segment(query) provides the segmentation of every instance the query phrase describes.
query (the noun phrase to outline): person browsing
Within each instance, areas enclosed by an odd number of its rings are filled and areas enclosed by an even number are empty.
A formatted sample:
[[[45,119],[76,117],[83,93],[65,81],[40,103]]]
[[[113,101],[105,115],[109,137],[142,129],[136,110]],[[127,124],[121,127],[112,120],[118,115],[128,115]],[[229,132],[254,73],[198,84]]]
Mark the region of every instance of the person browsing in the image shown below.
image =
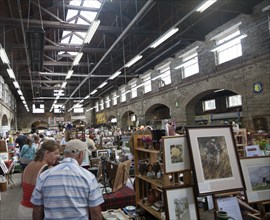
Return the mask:
[[[37,176],[44,170],[55,165],[59,157],[60,149],[60,145],[54,140],[46,140],[48,141],[44,141],[41,147],[36,153],[34,160],[26,167],[24,173],[23,172],[22,185],[23,195],[22,200],[19,207],[19,215],[20,219],[31,219],[32,217],[33,205],[30,201],[32,193],[34,189],[36,182]]]
[[[31,201],[34,205],[32,218],[36,220],[45,219],[77,219],[84,220],[88,219],[97,220],[102,220],[101,205],[104,201],[103,197],[96,178],[92,173],[80,166],[83,160],[85,152],[87,148],[86,144],[80,140],[74,139],[67,142],[64,152],[64,159],[60,164],[46,171],[39,175],[35,188],[32,194]]]

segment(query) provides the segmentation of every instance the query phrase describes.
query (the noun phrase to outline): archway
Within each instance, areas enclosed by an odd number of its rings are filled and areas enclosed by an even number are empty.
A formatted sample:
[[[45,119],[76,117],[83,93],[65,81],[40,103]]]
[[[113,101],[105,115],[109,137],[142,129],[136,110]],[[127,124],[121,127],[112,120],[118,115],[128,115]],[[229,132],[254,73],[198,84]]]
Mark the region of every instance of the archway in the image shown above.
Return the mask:
[[[117,119],[114,115],[110,115],[107,119],[107,123],[106,124],[111,126],[116,125],[117,125]]]
[[[73,128],[75,128],[79,130],[81,130],[85,129],[86,125],[86,122],[82,120],[76,120],[72,122],[73,126]]]
[[[10,125],[10,129],[12,130],[16,130],[15,123],[15,119],[12,119]]]
[[[186,107],[187,117],[187,124],[189,125],[193,124],[202,125],[215,125],[230,124],[234,121],[241,124],[242,112],[242,107],[241,96],[234,92],[229,90],[220,90],[209,90],[199,94],[190,101]]]
[[[7,132],[11,129],[10,128],[8,124],[8,119],[6,114],[4,114],[2,118],[2,123],[1,121],[2,126],[1,129],[2,133],[1,136],[6,136]]]
[[[32,122],[31,129],[31,133],[34,133],[38,131],[40,132],[44,132],[45,129],[46,131],[49,127],[49,124],[47,122],[40,120],[38,121],[37,121],[33,123]]]
[[[136,125],[136,121],[131,120],[131,116],[135,115],[133,111],[128,111],[124,113],[122,117],[122,130],[132,130],[134,126],[135,127]]]
[[[148,125],[154,128],[159,129],[161,128],[162,124],[162,120],[166,119],[170,119],[171,117],[170,113],[170,109],[168,106],[161,104],[154,104],[156,105],[152,105],[145,113],[145,125]]]

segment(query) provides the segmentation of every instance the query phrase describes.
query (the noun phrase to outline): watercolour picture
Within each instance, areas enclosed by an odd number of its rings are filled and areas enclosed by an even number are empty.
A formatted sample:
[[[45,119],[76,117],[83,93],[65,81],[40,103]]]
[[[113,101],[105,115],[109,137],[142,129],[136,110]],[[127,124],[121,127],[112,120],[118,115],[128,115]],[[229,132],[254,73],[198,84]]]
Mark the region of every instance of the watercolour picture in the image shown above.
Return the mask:
[[[175,218],[172,219],[179,220],[190,220],[190,216],[189,205],[188,198],[186,197],[181,197],[179,198],[175,198],[174,201],[175,214]]]
[[[266,165],[264,166],[256,166],[248,167],[248,171],[252,190],[253,191],[270,190],[270,165]]]
[[[269,201],[270,195],[270,157],[268,156],[263,156],[261,157],[250,157],[242,158],[240,161],[246,186],[246,189],[247,199],[249,203],[267,201]]]
[[[198,209],[196,201],[193,187],[187,186],[189,187],[180,187],[180,188],[176,186],[177,187],[169,188],[165,188],[164,192],[165,206],[167,212],[166,216],[166,220],[191,220],[189,219],[195,220],[199,219],[198,213]]]
[[[171,158],[170,156],[171,162],[172,163],[176,163],[183,162],[183,146],[181,145],[170,145],[170,152]]]
[[[165,163],[164,164],[164,169],[165,173],[180,172],[178,171],[189,170],[190,168],[190,163],[188,146],[187,145],[185,136],[164,136],[163,138],[162,136],[163,146],[163,154]]]

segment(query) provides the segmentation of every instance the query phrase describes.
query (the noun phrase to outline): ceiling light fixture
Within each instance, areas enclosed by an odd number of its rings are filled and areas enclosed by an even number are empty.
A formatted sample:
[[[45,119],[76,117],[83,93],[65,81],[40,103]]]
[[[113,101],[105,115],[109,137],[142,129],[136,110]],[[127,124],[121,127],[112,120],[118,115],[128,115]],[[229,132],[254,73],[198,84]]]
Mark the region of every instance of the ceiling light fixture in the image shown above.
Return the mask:
[[[88,112],[94,109],[93,107],[91,108],[86,110],[86,112]]]
[[[66,80],[71,78],[72,74],[73,74],[74,70],[69,70],[66,76]]]
[[[13,83],[15,87],[15,88],[20,89],[20,87],[17,81],[14,81]]]
[[[7,68],[7,71],[9,75],[9,77],[15,80],[15,76],[13,71],[10,67],[8,70]]]
[[[24,94],[22,92],[19,88],[19,90],[17,90],[17,92],[20,96]]]
[[[0,48],[0,56],[3,62],[3,63],[8,64],[10,64],[8,57],[4,48]]]
[[[84,99],[88,99],[90,96],[91,95],[86,95],[88,96],[84,97]]]
[[[142,58],[142,55],[138,55],[136,56],[127,63],[124,67],[128,67],[127,68],[131,66],[136,63],[136,62]]]
[[[121,74],[121,71],[118,71],[116,72],[108,79],[112,80],[117,77],[117,76]]]
[[[204,1],[201,5],[199,5],[197,10],[196,8],[196,11],[201,13],[217,1],[218,0],[208,0]]]
[[[104,83],[100,84],[101,85],[97,87],[99,88],[102,88],[108,83],[106,82],[102,82]]]
[[[86,34],[86,36],[84,40],[84,43],[90,43],[90,42],[98,27],[100,23],[100,20],[95,20],[97,21],[93,21],[90,26]]]
[[[61,87],[63,90],[66,86],[67,84],[66,80],[65,82],[63,82]]]
[[[82,58],[83,54],[82,52],[79,52],[75,58],[72,64],[72,66],[74,66],[78,65],[81,58]]]
[[[150,45],[150,48],[156,48],[158,46],[174,34],[179,30],[178,28],[174,27],[170,29],[166,32],[159,38]]]
[[[97,91],[97,89],[93,90],[90,94],[91,95],[95,94]]]

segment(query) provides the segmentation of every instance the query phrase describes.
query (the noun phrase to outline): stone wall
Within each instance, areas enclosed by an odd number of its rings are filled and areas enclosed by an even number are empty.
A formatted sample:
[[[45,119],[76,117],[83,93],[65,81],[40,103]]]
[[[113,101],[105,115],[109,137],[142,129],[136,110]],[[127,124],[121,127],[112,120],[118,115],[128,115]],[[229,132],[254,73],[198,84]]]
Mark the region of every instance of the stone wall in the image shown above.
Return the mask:
[[[158,74],[157,68],[170,61],[172,83],[160,89],[157,81],[153,81],[152,86],[152,92],[145,94],[143,92],[143,87],[138,88],[138,98],[131,99],[127,94],[127,101],[116,105],[102,111],[106,117],[115,116],[118,120],[118,125],[122,124],[122,119],[126,112],[131,111],[138,117],[144,118],[145,114],[153,105],[160,104],[167,106],[170,110],[171,118],[175,120],[178,125],[191,125],[195,123],[195,106],[202,97],[218,89],[226,89],[241,95],[242,99],[243,126],[253,131],[253,119],[263,117],[267,119],[268,129],[270,127],[270,35],[268,17],[270,13],[269,11],[262,12],[262,8],[268,5],[270,1],[266,1],[256,7],[252,15],[241,15],[213,31],[206,36],[204,41],[196,42],[176,54],[174,58],[168,58],[151,71],[152,77]],[[212,37],[241,21],[239,28],[241,32],[247,34],[246,38],[242,39],[242,44],[243,56],[217,66],[215,64],[215,56],[211,49],[215,47]],[[179,63],[178,57],[194,47],[198,47],[198,57],[200,69],[199,73],[190,77],[183,79],[180,69],[174,69]],[[18,128],[30,128],[31,124],[38,120],[48,121],[48,117],[53,117],[53,113],[39,114],[27,113],[19,100],[17,107],[18,110],[17,115]],[[91,124],[95,124],[95,114],[93,110],[85,113],[87,123]],[[260,81],[264,87],[261,93],[255,93],[253,90],[253,84]],[[70,113],[65,113],[65,119],[70,118]],[[12,113],[7,113],[9,120],[13,117]],[[178,108],[174,103],[179,102]],[[2,110],[2,115],[6,111]]]
[[[172,83],[170,86],[159,88],[157,83],[152,83],[152,92],[143,95],[143,87],[138,88],[138,97],[134,99],[127,98],[127,102],[118,104],[116,107],[112,107],[103,111],[107,115],[116,114],[120,120],[127,110],[131,109],[137,116],[142,115],[152,106],[156,104],[162,104],[170,108],[171,116],[178,124],[190,125],[195,123],[195,111],[194,107],[200,98],[216,90],[221,89],[229,90],[242,96],[243,127],[247,127],[250,130],[254,130],[253,123],[253,118],[263,117],[267,119],[268,127],[270,129],[270,93],[269,89],[270,73],[270,37],[267,17],[270,11],[262,12],[261,8],[266,7],[263,5],[257,7],[252,15],[241,15],[213,31],[207,35],[204,42],[196,42],[175,55],[175,59],[170,59]],[[214,41],[210,39],[214,36],[241,21],[239,28],[242,34],[247,34],[246,38],[242,39],[242,43],[243,55],[240,57],[217,66],[215,64],[215,54],[210,50],[214,48]],[[178,57],[194,47],[197,47],[200,70],[199,74],[183,79],[180,71],[173,68],[180,64]],[[263,88],[262,93],[255,93],[253,87],[255,82],[262,82]],[[152,76],[156,76],[156,71],[152,70]],[[177,100],[179,107],[174,106]],[[119,121],[118,125],[121,125],[121,121]]]

